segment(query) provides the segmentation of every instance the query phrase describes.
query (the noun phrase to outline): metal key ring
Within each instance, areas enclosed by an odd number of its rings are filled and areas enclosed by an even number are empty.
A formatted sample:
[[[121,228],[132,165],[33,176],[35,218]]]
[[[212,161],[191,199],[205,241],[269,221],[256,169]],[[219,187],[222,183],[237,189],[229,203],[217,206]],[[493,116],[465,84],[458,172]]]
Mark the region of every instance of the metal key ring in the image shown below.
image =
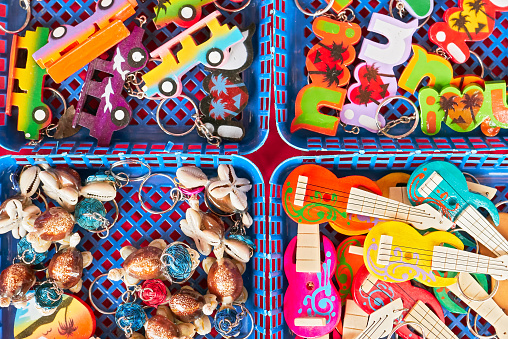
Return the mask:
[[[307,16],[314,17],[321,15],[329,11],[332,7],[335,1],[336,0],[328,0],[327,6],[324,8],[320,10],[318,10],[314,13],[304,10],[302,6],[300,5],[299,0],[294,0],[295,2],[296,7],[305,15]]]
[[[406,137],[414,132],[418,124],[419,120],[419,111],[415,104],[410,100],[408,98],[401,95],[395,95],[387,98],[382,101],[377,108],[374,119],[379,130],[377,134],[382,134],[393,139],[400,139]],[[409,102],[415,111],[414,115],[407,117],[402,117],[387,124],[383,127],[381,127],[378,118],[381,108],[395,99],[401,99]],[[412,120],[416,120],[410,130],[403,134],[398,136],[392,135],[388,133],[390,129],[401,123],[408,123]]]
[[[481,339],[493,339],[498,338],[497,334],[495,334],[488,336],[484,336],[479,334],[478,331],[476,324],[478,318],[478,314],[477,313],[474,319],[475,323],[474,330],[472,327],[470,323],[470,320],[471,308],[468,308],[467,315],[466,323],[468,328],[470,332],[478,338]]]
[[[494,278],[495,284],[495,285],[491,293],[486,296],[488,297],[481,299],[476,299],[469,297],[471,296],[466,295],[460,284],[460,277],[461,273],[459,272],[457,275],[457,282],[456,284],[461,295],[470,301],[480,302],[484,302],[489,300],[493,298],[493,297],[497,292],[499,288],[499,281],[495,279]]]
[[[191,128],[188,130],[182,133],[174,133],[170,132],[164,128],[160,120],[160,112],[163,106],[168,100],[173,99],[173,98],[166,98],[160,102],[157,108],[156,117],[157,123],[163,132],[169,135],[179,137],[184,136],[188,134],[194,130],[197,124],[193,124]],[[178,97],[186,99],[191,103],[196,113],[199,113],[199,110],[196,104],[188,96],[184,95],[180,95],[175,97],[174,98],[178,98]]]
[[[67,111],[68,107],[65,99],[63,95],[57,90],[53,88],[49,87],[45,87],[44,86],[43,91],[49,91],[53,93],[53,95],[59,97],[63,104],[63,112],[62,116]],[[53,139],[54,135],[55,134],[50,134],[51,131],[56,131],[56,130],[58,126],[57,124],[51,124],[46,127],[45,131],[45,135]]]
[[[394,0],[390,0],[389,7],[389,12],[391,17],[394,18],[395,18],[393,12],[393,4]],[[423,27],[429,20],[430,19],[430,15],[426,17],[423,23],[419,25],[417,29],[419,29]],[[398,2],[399,4],[399,1]],[[401,17],[402,19],[402,16]]]
[[[113,228],[117,221],[118,221],[120,213],[119,212],[119,208],[117,203],[114,199],[109,202],[112,202],[115,208],[115,217],[112,223],[108,226],[103,229],[99,230],[87,230],[92,233],[98,234],[99,238],[104,239],[105,239],[109,236],[109,232],[111,228]],[[101,234],[103,233],[106,232],[106,234],[105,235]]]
[[[252,315],[249,309],[242,304],[235,302],[234,301],[233,306],[238,306],[240,307],[242,311],[241,313],[246,312],[249,317],[251,321],[251,323],[250,330],[248,334],[238,339],[245,339],[250,337],[254,329],[255,325],[255,323]],[[233,338],[239,338],[237,337],[236,337],[224,335],[224,338],[230,339]],[[221,324],[223,320],[219,322],[219,326]]]
[[[157,176],[161,176],[171,181],[175,187],[176,188],[178,187],[177,184],[174,179],[170,176],[166,174],[160,173],[155,173],[151,175],[144,179],[139,188],[138,194],[138,198],[142,208],[147,212],[152,214],[156,214],[159,215],[164,214],[172,210],[180,200],[181,199],[175,200],[173,200],[173,204],[167,209],[162,211],[154,211],[147,207],[144,201],[143,201],[141,192],[146,182],[151,178]]]
[[[504,201],[499,202],[495,204],[496,209],[497,208],[502,205],[508,204],[508,200],[504,200]]]
[[[125,181],[125,177],[119,176],[122,174],[126,176],[129,182],[136,182],[146,180],[151,174],[151,167],[143,161],[137,159],[129,158],[122,160],[118,161],[112,164],[109,171],[112,177],[116,180],[120,182]],[[118,173],[114,173],[113,169],[124,165],[140,165],[145,167],[149,172],[141,176],[132,178],[123,172]]]
[[[29,22],[30,22],[31,16],[31,11],[30,0],[20,0],[19,4],[21,8],[27,11],[26,18],[24,23],[20,29],[12,31],[8,30],[0,24],[0,30],[1,30],[6,33],[11,34],[16,34],[22,31],[27,27]]]
[[[112,315],[116,314],[116,311],[113,312],[105,311],[99,308],[94,302],[92,296],[92,292],[94,284],[101,278],[105,276],[107,277],[108,276],[107,272],[96,277],[90,286],[88,292],[89,300],[92,306],[99,312],[106,315]]]
[[[421,331],[421,335],[422,339],[426,339],[424,327],[419,323],[414,321],[404,321],[395,326],[387,337],[387,339],[391,339],[393,335],[396,331],[402,327],[409,325],[415,326],[419,327]]]
[[[466,172],[462,172],[464,176],[468,177],[472,179],[474,183],[479,184],[481,183],[479,181],[476,177],[470,173]]]
[[[245,4],[238,8],[230,9],[228,9],[220,5],[219,5],[217,1],[214,2],[215,6],[219,9],[230,13],[234,13],[242,11],[244,9],[250,5],[251,1],[252,0],[248,0]]]

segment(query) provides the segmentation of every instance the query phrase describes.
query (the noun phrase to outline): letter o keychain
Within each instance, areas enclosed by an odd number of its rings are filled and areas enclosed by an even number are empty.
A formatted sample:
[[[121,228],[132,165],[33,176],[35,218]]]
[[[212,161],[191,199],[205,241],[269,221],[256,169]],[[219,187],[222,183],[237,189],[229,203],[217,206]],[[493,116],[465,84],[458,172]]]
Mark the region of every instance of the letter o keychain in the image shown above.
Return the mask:
[[[375,119],[376,125],[379,130],[377,134],[382,134],[390,138],[395,139],[400,139],[408,136],[415,131],[418,125],[419,119],[419,111],[415,104],[412,101],[405,97],[400,95],[394,95],[396,96],[389,97],[385,99],[378,105],[374,119]],[[396,120],[388,122],[384,127],[381,127],[378,117],[382,108],[383,107],[395,99],[401,99],[407,101],[413,107],[415,111],[414,115],[409,117],[403,116]],[[410,130],[405,133],[401,135],[393,135],[388,133],[392,128],[400,124],[407,124],[414,120],[414,122]]]
[[[20,0],[19,3],[21,8],[27,12],[26,16],[25,21],[21,28],[11,31],[0,25],[0,30],[1,30],[6,33],[11,34],[16,34],[22,31],[27,27],[29,22],[30,22],[31,16],[31,11],[30,0]],[[41,0],[36,0],[39,1]]]
[[[194,109],[196,113],[191,116],[194,118],[194,123],[191,128],[184,132],[180,133],[176,133],[168,131],[162,124],[160,117],[160,113],[163,107],[167,101],[174,98],[167,98],[161,101],[157,107],[156,116],[156,120],[158,125],[164,133],[172,136],[179,137],[184,136],[192,132],[196,127],[200,133],[205,136],[209,144],[214,145],[218,147],[222,141],[222,138],[212,135],[212,134],[201,120],[201,114],[197,106],[192,99],[185,95],[180,95],[175,98],[181,98],[186,99],[190,102]]]

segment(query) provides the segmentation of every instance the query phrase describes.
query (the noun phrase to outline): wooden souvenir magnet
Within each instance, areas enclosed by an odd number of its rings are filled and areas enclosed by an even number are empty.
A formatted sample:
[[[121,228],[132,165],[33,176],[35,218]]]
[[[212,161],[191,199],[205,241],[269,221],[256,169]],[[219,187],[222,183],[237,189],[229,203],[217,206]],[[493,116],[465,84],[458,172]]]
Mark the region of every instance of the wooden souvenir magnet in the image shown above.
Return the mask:
[[[91,16],[76,26],[63,25],[52,31],[49,37],[49,42],[32,56],[40,66],[45,69],[55,82],[60,83],[127,37],[130,33],[123,22],[135,14],[137,0],[98,0],[96,12]]]
[[[127,75],[144,68],[148,61],[148,52],[142,44],[144,30],[136,26],[130,35],[117,46],[111,61],[100,59],[96,59],[89,65],[85,81],[82,88],[80,99],[76,108],[76,113],[73,120],[73,127],[82,126],[90,129],[90,135],[98,140],[98,147],[104,147],[109,146],[113,132],[125,128],[132,119],[132,110],[122,94]],[[94,78],[99,71],[108,74],[104,79]],[[99,102],[97,107],[93,107],[94,102]]]
[[[220,12],[215,11],[169,41],[154,51],[149,55],[153,58],[158,58],[162,59],[162,63],[142,76],[145,85],[142,89],[148,97],[158,95],[167,98],[175,97],[181,94],[182,90],[182,86],[181,79],[186,72],[198,64],[203,64],[211,68],[220,69],[222,64],[226,62],[230,55],[229,48],[237,44],[242,42],[247,38],[248,34],[243,35],[239,28],[235,26],[231,28],[226,24],[221,25],[218,19]],[[210,38],[206,41],[198,45],[192,35],[204,27],[208,27],[211,34]],[[179,43],[182,48],[174,55],[171,49]]]
[[[32,54],[42,47],[47,40],[49,35],[49,28],[38,27],[35,32],[31,31],[26,31],[25,36],[13,35],[12,46],[11,51],[7,93],[6,114],[12,115],[12,106],[18,107],[18,119],[17,130],[25,133],[25,138],[33,140],[38,140],[40,135],[40,130],[46,127],[51,123],[52,117],[51,109],[42,101],[43,97],[43,87],[46,74],[46,70],[40,67],[32,58]]]
[[[439,22],[432,25],[429,30],[429,39],[445,51],[455,63],[464,63],[470,58],[470,51],[466,41],[481,41],[487,38],[494,30],[496,18],[496,12],[504,12],[508,10],[508,2],[504,0],[460,0],[458,7],[449,8],[444,15],[444,22]]]

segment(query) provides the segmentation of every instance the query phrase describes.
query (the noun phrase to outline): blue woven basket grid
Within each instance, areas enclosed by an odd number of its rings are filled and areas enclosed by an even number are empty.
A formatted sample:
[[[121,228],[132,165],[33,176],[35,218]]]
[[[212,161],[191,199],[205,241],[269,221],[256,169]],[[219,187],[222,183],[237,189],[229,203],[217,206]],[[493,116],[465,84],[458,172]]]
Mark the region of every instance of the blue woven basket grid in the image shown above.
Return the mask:
[[[274,48],[275,54],[274,65],[275,111],[278,131],[282,138],[296,148],[304,150],[349,151],[412,151],[416,150],[429,151],[464,151],[476,149],[488,150],[508,148],[508,133],[504,129],[495,137],[485,137],[478,128],[468,133],[457,133],[443,125],[442,131],[436,136],[428,136],[422,133],[420,127],[408,137],[398,140],[374,134],[362,129],[357,136],[345,133],[340,127],[335,137],[331,137],[305,130],[290,133],[290,128],[294,115],[294,103],[299,90],[307,84],[307,78],[305,64],[306,53],[319,40],[312,32],[312,17],[306,17],[298,11],[293,0],[274,0]],[[503,80],[507,75],[508,55],[504,52],[508,43],[508,13],[498,13],[494,32],[484,41],[470,44],[470,49],[480,55],[485,66],[485,80]],[[372,13],[388,14],[388,1],[355,0],[350,7],[356,14],[354,22],[362,26],[363,38],[356,46],[357,54],[365,38],[384,43],[387,39],[366,30]],[[427,33],[430,24],[441,21],[445,10],[457,6],[457,1],[435,0],[435,9],[429,21],[414,34],[412,42],[432,52],[436,47],[429,41]],[[387,120],[393,120],[413,110],[407,101],[396,100],[389,114],[384,113]],[[473,55],[466,64],[453,66],[456,74],[480,74],[480,65]],[[311,4],[318,4],[321,9],[327,1],[321,0],[313,1],[301,0],[301,4],[314,11]],[[416,103],[416,97],[399,89],[399,94],[404,95]],[[407,63],[394,68],[397,79]],[[390,133],[398,135],[408,130],[406,125],[405,129],[395,129]],[[361,60],[357,59],[354,64],[348,67],[352,71]],[[352,76],[350,84],[357,82]]]
[[[462,170],[472,174],[483,184],[494,186],[499,190],[493,201],[497,202],[506,200],[508,196],[508,155],[482,155],[476,154],[458,155],[409,153],[405,154],[350,155],[309,157],[297,157],[289,159],[279,165],[270,178],[269,223],[269,282],[270,286],[269,299],[271,317],[269,326],[270,330],[269,337],[273,339],[286,339],[295,337],[286,326],[282,312],[284,293],[287,287],[287,282],[283,269],[283,253],[289,242],[297,234],[297,224],[286,216],[282,206],[282,186],[287,176],[293,169],[302,164],[318,164],[329,169],[340,177],[351,175],[363,175],[375,180],[394,171],[410,172],[423,163],[433,160],[439,160],[452,162]],[[467,328],[465,315],[458,315],[445,311],[446,323],[459,338],[475,338]],[[336,247],[345,237],[327,225],[321,228],[321,232],[331,240]],[[492,331],[489,324],[479,320],[478,327],[480,334],[486,335]],[[508,206],[503,211],[508,213]]]
[[[245,154],[253,152],[263,144],[268,134],[268,118],[270,106],[270,96],[272,59],[271,48],[271,0],[255,0],[241,13],[224,13],[224,22],[234,24],[243,29],[256,22],[256,32],[253,38],[255,58],[252,66],[241,75],[250,93],[249,103],[243,113],[246,136],[241,142],[225,142],[219,147],[208,145],[205,139],[197,135],[195,131],[184,137],[167,136],[157,125],[155,115],[158,102],[144,99],[129,98],[128,102],[133,109],[133,118],[130,125],[123,130],[115,132],[110,147],[97,147],[96,141],[88,135],[89,131],[84,129],[74,136],[60,141],[48,139],[36,146],[26,146],[22,132],[15,132],[17,121],[16,116],[10,117],[0,114],[0,145],[11,150],[27,149],[35,153],[52,154],[64,152],[68,153],[111,154],[115,152],[129,153],[193,152],[217,154]],[[46,0],[42,2],[32,2],[33,10],[33,17],[28,27],[32,29],[38,26],[55,28],[63,24],[75,25],[94,13],[95,0],[79,0],[68,2],[57,0]],[[193,108],[186,100],[177,98],[167,104],[161,115],[162,122],[171,132],[180,133],[188,129],[192,123]],[[206,94],[202,86],[202,81],[207,73],[201,64],[189,71],[182,79],[184,87],[183,93],[196,102],[203,98]],[[54,84],[52,80],[47,80],[45,85],[57,89],[66,97],[69,104],[77,104],[86,72],[86,67],[60,84]],[[0,35],[0,113],[5,112],[7,81],[11,41],[10,36]],[[156,32],[154,23],[148,23],[143,43],[150,52],[181,32],[184,29],[172,24]],[[0,5],[0,14],[10,27],[21,26],[25,13],[18,6],[16,0],[7,0],[8,4]],[[134,18],[144,14],[150,21],[154,16],[155,0],[150,0],[144,3],[139,2],[135,16],[125,22],[131,30],[137,23]],[[53,112],[61,112],[61,104],[57,98],[50,98],[51,92],[44,91],[45,97]],[[203,16],[217,9],[212,4],[204,7]],[[229,0],[225,0],[224,6],[230,4]]]
[[[88,290],[94,278],[114,268],[121,268],[123,261],[119,252],[120,248],[127,245],[138,247],[147,246],[151,240],[161,238],[167,241],[183,241],[195,248],[193,241],[184,235],[179,226],[180,221],[185,215],[186,203],[179,203],[174,210],[161,216],[148,214],[142,210],[138,197],[139,182],[129,184],[118,191],[117,198],[120,214],[120,218],[107,239],[101,239],[90,233],[76,227],[83,238],[78,249],[91,251],[94,258],[92,265],[84,270],[83,287],[78,296],[89,304]],[[266,258],[266,233],[264,187],[263,179],[258,169],[250,161],[238,156],[222,156],[173,154],[171,155],[144,155],[134,158],[139,159],[151,166],[153,172],[173,175],[178,167],[185,165],[195,165],[200,167],[211,177],[216,175],[216,169],[219,163],[232,164],[240,177],[249,178],[253,184],[253,188],[248,194],[251,205],[250,212],[255,222],[248,231],[258,248],[243,276],[245,285],[250,294],[246,304],[253,314],[255,321],[255,330],[251,338],[261,339],[265,337],[265,319],[268,313],[266,302],[265,276]],[[133,157],[120,155],[96,156],[66,156],[18,157],[7,156],[0,159],[0,198],[3,200],[13,194],[8,174],[27,164],[47,163],[53,166],[68,165],[76,169],[83,178],[96,172],[110,167],[114,162]],[[126,288],[121,282],[107,282],[106,278],[102,278],[94,288],[93,294],[95,303],[105,310],[113,310],[120,302],[120,297]],[[147,182],[148,191],[144,191],[144,200],[156,210],[166,208],[170,189],[167,179],[155,177]],[[95,312],[97,323],[96,335],[103,339],[114,339],[123,337],[122,331],[117,328],[113,317]],[[0,269],[8,266],[16,255],[15,246],[17,242],[10,234],[0,235]],[[12,338],[15,308],[1,309],[0,338]],[[206,275],[200,265],[187,284],[204,294],[207,290]],[[143,167],[131,166],[122,170],[137,175],[143,173]],[[116,211],[111,204],[107,203],[108,217],[111,221]],[[221,338],[214,329],[206,338]],[[171,289],[172,293],[176,290],[175,285]]]

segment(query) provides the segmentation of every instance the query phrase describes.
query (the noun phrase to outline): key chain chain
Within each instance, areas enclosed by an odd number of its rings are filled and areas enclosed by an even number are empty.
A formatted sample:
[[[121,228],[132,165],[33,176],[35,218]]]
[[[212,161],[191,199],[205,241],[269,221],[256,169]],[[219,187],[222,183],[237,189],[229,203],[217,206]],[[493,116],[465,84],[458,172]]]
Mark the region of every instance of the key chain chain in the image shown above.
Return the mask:
[[[378,105],[375,116],[375,120],[377,128],[379,129],[378,134],[382,134],[390,138],[395,139],[401,139],[408,136],[413,133],[416,129],[418,125],[419,121],[419,111],[415,104],[405,96],[397,95],[396,96],[392,96],[385,99]],[[379,120],[379,115],[382,108],[383,107],[392,101],[397,99],[400,99],[409,102],[415,111],[413,115],[409,116],[410,117],[403,116],[396,120],[391,121],[382,127]],[[406,132],[400,135],[395,135],[388,133],[392,128],[400,124],[408,124],[412,122],[414,121],[411,128]]]

